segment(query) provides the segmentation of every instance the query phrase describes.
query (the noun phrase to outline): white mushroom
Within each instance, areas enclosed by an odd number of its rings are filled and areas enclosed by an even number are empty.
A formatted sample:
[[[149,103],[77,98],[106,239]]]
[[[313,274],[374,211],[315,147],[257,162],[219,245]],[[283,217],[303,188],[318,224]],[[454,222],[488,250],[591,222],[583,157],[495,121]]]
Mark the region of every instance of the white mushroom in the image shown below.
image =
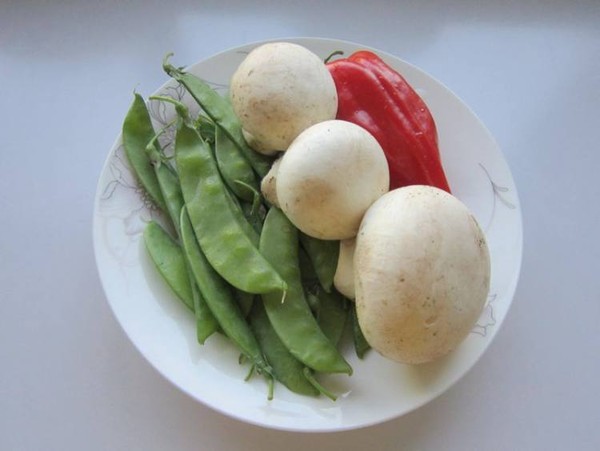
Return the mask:
[[[268,202],[277,207],[280,207],[279,202],[277,196],[276,187],[276,183],[279,166],[281,162],[281,158],[274,161],[269,171],[266,175],[261,182],[261,191],[264,197]]]
[[[332,77],[321,59],[303,46],[286,42],[276,42],[262,45],[252,50],[242,62],[232,77],[230,87],[230,96],[235,113],[239,118],[247,136],[251,137],[249,144],[263,153],[275,150],[284,151],[301,131],[318,122],[335,118],[337,110],[337,91]]]
[[[298,136],[283,155],[277,174],[276,185],[276,194],[280,207],[296,227],[308,235],[322,239],[346,239],[356,235],[362,218],[367,209],[372,203],[389,189],[389,171],[386,158],[381,147],[372,135],[360,126],[345,121],[331,120],[313,125]]]
[[[375,202],[364,216],[357,239],[354,262],[357,314],[362,331],[370,345],[384,356],[402,363],[417,364],[431,361],[453,351],[463,340],[475,324],[485,303],[490,283],[490,256],[484,235],[477,222],[466,206],[455,197],[439,189],[426,186],[411,186],[390,191]]]
[[[271,150],[264,147],[261,142],[254,137],[251,133],[244,129],[242,129],[242,133],[244,138],[246,142],[251,148],[260,153],[264,155],[271,156],[275,155],[279,152],[276,150]]]
[[[349,299],[355,299],[354,276],[354,265],[353,261],[356,243],[356,239],[354,238],[344,240],[340,240],[338,260],[333,282],[335,287],[338,291]]]

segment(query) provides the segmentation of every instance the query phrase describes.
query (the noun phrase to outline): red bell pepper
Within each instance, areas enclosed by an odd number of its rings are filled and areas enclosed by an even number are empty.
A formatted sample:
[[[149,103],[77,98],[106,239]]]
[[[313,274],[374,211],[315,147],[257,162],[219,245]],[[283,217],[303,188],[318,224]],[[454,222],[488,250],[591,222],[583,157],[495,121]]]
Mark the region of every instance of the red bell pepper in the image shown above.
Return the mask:
[[[451,192],[440,159],[435,122],[428,108],[422,99],[401,75],[383,61],[380,57],[369,51],[358,51],[347,58],[335,60],[326,64],[334,80],[338,94],[338,119],[347,120],[363,127],[375,137],[383,149],[387,159],[390,171],[390,189],[415,184],[431,185]]]

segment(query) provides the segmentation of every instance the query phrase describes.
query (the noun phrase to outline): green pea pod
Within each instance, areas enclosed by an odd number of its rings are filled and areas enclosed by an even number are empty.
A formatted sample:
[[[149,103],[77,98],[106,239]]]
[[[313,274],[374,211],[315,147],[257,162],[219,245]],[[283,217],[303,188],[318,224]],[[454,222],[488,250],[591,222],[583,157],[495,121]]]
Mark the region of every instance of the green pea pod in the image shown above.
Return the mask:
[[[320,300],[313,292],[309,291],[305,288],[305,294],[306,300],[313,314],[313,315],[317,315],[320,309]]]
[[[183,206],[183,199],[177,176],[174,171],[168,164],[164,162],[164,155],[158,143],[158,138],[166,131],[166,127],[155,134],[148,143],[145,150],[153,166],[157,182],[163,199],[165,203],[166,212],[179,237],[179,217],[181,209]]]
[[[298,251],[299,255],[299,266],[301,273],[301,277],[302,283],[306,291],[314,292],[321,286],[313,265],[311,260],[306,251],[300,246]]]
[[[163,130],[152,139],[148,145],[146,150],[153,162],[155,172],[164,201],[165,200],[166,208],[177,235],[180,239],[182,234],[180,217],[184,206],[184,201],[177,175],[169,165],[161,161],[162,156],[159,149],[156,145],[156,140]],[[191,290],[193,303],[193,310],[195,314],[197,339],[200,344],[204,344],[207,338],[217,330],[218,325],[197,286],[192,273],[190,264],[184,252],[185,263],[188,275],[188,282],[191,286]]]
[[[300,394],[314,396],[319,395],[319,390],[313,386],[305,376],[303,371],[305,366],[290,353],[273,328],[265,311],[263,304],[259,302],[255,302],[249,316],[249,321],[262,350],[273,370],[273,374],[275,378],[293,392]]]
[[[227,189],[227,198],[231,211],[237,222],[252,244],[256,247],[258,247],[260,236],[253,224],[249,222],[249,221],[245,214],[241,204],[235,196]]]
[[[217,139],[215,135],[217,127],[215,125],[210,119],[202,115],[198,115],[194,123],[194,127],[205,140],[213,145]]]
[[[220,95],[214,90],[204,81],[198,77],[190,73],[175,67],[168,63],[169,53],[163,62],[163,69],[170,76],[182,84],[213,122],[220,128],[227,133],[259,176],[264,177],[270,169],[271,163],[269,158],[254,151],[247,144],[243,136],[241,125],[228,99]]]
[[[204,344],[207,339],[214,333],[218,331],[219,325],[208,306],[197,285],[190,266],[189,268],[190,278],[192,282],[192,289],[194,304],[194,310],[196,322],[196,332],[197,340],[200,344]]]
[[[202,290],[199,286],[197,274],[205,260],[204,256],[199,253],[194,232],[185,208],[183,207],[180,213],[180,235],[189,270],[198,295],[195,299],[195,309],[197,336],[198,341],[203,344],[208,337],[218,330],[219,324],[208,304],[206,297],[213,294],[205,288],[203,294]]]
[[[132,170],[136,178],[153,201],[161,210],[165,211],[165,203],[154,170],[150,157],[146,151],[146,147],[155,135],[150,116],[145,103],[141,95],[135,93],[133,102],[125,118],[122,129],[122,140],[125,154]]]
[[[270,373],[270,368],[264,359],[260,347],[235,298],[231,287],[217,274],[206,258],[198,244],[190,221],[184,210],[181,217],[184,248],[189,260],[194,277],[207,304],[224,333],[238,346],[241,351],[260,371]]]
[[[254,192],[259,191],[258,182],[256,176],[248,162],[243,156],[235,144],[223,130],[217,126],[215,134],[215,154],[217,163],[224,180],[231,191],[239,198],[248,201],[252,201],[254,197]]]
[[[317,316],[317,321],[324,334],[335,344],[339,343],[343,334],[348,314],[348,308],[346,299],[341,294],[334,290],[329,293],[321,289],[315,294],[319,299],[319,308]]]
[[[222,180],[210,149],[193,128],[182,122],[176,136],[175,155],[179,177],[188,214],[193,225],[195,234],[204,254],[216,271],[233,286],[243,291],[256,294],[285,290],[285,282],[274,268],[262,255],[245,233],[231,207],[227,189]]]
[[[346,321],[348,314],[348,302],[337,290],[333,289],[329,292],[326,292],[319,282],[313,265],[304,249],[300,248],[299,253],[299,259],[302,282],[307,300],[312,310],[315,314],[320,327],[326,336],[335,344],[339,343],[344,330]]]
[[[253,194],[253,198],[251,203],[242,201],[239,204],[244,216],[258,234],[259,235],[261,233],[265,215],[266,215],[266,209],[261,202],[262,198],[260,192],[256,191]]]
[[[333,240],[322,240],[300,233],[300,240],[303,247],[307,253],[313,265],[316,274],[322,286],[327,292],[331,291],[333,284],[333,280],[337,267],[339,252],[339,241]]]
[[[180,234],[180,212],[184,205],[183,197],[177,176],[174,172],[168,165],[161,163],[155,163],[155,172],[168,214],[179,237]]]
[[[278,291],[267,293],[262,296],[266,312],[273,327],[284,344],[295,357],[307,366],[319,372],[352,374],[352,368],[344,359],[335,346],[322,332],[307,303],[301,282],[298,253],[299,242],[297,230],[279,208],[272,207],[267,214],[261,235],[260,248],[264,256],[280,271],[288,287],[286,292]]]
[[[144,241],[149,254],[159,272],[173,291],[183,302],[190,310],[194,311],[194,302],[192,290],[187,270],[186,261],[182,249],[158,223],[151,221],[146,226],[144,232]]]
[[[355,350],[357,356],[362,359],[366,353],[371,347],[365,338],[359,324],[355,304],[351,306],[351,317],[352,323],[353,339]]]
[[[241,310],[244,317],[248,316],[252,308],[254,301],[255,295],[253,294],[244,292],[239,290],[235,290],[235,297],[239,305]]]

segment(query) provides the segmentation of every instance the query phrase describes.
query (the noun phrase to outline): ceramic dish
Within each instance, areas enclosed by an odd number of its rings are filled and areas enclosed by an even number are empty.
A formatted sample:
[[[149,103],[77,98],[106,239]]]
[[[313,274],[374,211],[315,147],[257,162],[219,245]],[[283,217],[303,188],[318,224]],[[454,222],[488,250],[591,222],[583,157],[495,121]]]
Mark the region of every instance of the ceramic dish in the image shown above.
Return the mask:
[[[221,336],[212,336],[203,347],[196,342],[193,317],[172,294],[159,277],[145,251],[141,237],[146,222],[157,215],[135,182],[128,168],[119,136],[110,152],[100,175],[95,202],[93,237],[98,270],[109,303],[117,319],[134,345],[163,376],[190,396],[215,410],[239,420],[270,428],[309,432],[345,430],[368,426],[398,417],[428,402],[445,391],[468,371],[482,355],[496,334],[510,306],[516,286],[520,268],[522,249],[521,213],[516,189],[509,169],[498,146],[486,128],[466,105],[439,82],[417,68],[389,54],[374,50],[405,77],[418,91],[430,108],[438,127],[441,156],[453,193],[471,209],[486,233],[492,260],[491,289],[486,306],[477,324],[458,350],[434,363],[416,367],[396,364],[371,351],[363,361],[356,357],[349,344],[344,353],[355,370],[351,377],[338,375],[326,378],[323,383],[341,396],[334,402],[325,397],[313,398],[296,395],[277,383],[274,400],[268,401],[266,383],[260,376],[244,382],[248,367],[238,365],[238,352]],[[219,90],[225,92],[231,75],[248,51],[260,43],[254,43],[223,52],[187,68]],[[337,49],[348,54],[367,46],[335,40],[305,38],[289,40],[302,44],[324,58]],[[166,124],[173,113],[162,105],[151,103],[151,113],[157,125]],[[187,101],[184,91],[170,81],[157,91]]]

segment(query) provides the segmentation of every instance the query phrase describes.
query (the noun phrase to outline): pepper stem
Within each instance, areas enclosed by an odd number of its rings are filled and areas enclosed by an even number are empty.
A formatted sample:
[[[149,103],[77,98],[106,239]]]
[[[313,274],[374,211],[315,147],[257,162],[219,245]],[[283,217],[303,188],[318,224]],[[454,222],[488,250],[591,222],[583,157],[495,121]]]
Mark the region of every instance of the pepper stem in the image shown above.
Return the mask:
[[[340,50],[337,50],[333,52],[323,60],[326,65],[334,56],[340,56],[344,54],[344,52]]]

